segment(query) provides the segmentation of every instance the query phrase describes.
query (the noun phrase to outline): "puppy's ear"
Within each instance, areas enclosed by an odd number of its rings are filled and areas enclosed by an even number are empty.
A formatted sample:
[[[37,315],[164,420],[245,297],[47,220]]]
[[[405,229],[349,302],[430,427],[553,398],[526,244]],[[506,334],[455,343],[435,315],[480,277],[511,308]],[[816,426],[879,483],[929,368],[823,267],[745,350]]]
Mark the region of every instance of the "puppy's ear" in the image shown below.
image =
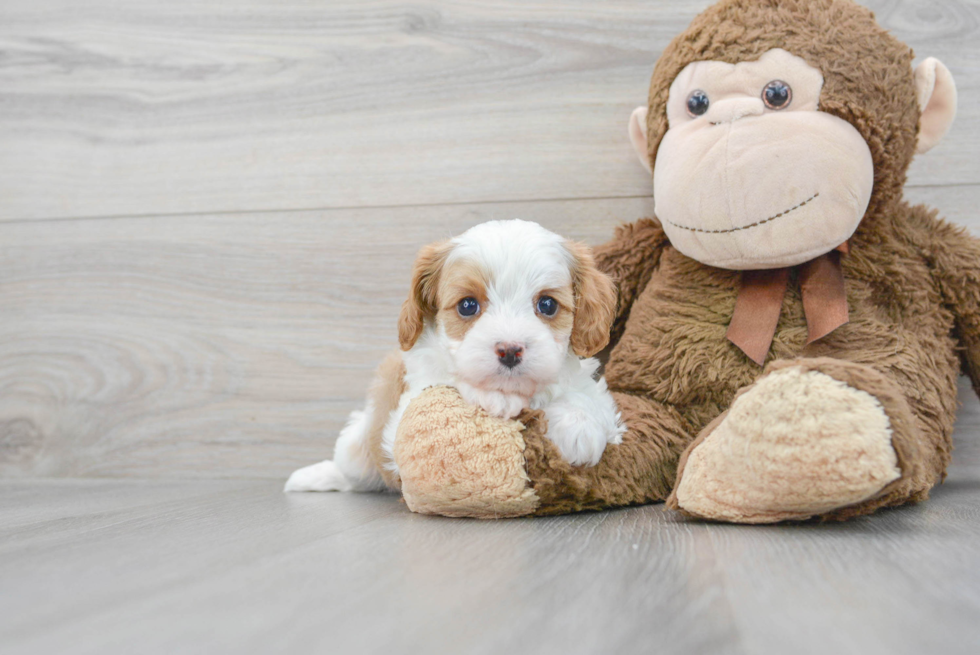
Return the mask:
[[[449,240],[424,246],[419,252],[413,267],[411,289],[407,298],[402,307],[398,322],[399,342],[402,350],[407,351],[414,345],[422,333],[425,318],[434,316],[437,311],[437,290],[439,273],[451,249]]]
[[[575,314],[570,342],[574,353],[581,357],[589,357],[599,352],[608,344],[617,302],[617,292],[613,281],[596,267],[592,252],[588,246],[572,242],[566,242],[566,246],[575,258],[575,265],[573,271],[573,288],[575,299]]]

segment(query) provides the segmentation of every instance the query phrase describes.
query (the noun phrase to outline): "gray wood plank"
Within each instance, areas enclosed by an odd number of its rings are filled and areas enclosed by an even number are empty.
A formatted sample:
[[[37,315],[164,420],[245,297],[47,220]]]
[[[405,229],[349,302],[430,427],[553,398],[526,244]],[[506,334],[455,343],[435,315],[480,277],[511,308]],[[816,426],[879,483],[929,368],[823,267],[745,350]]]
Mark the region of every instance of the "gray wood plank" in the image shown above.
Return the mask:
[[[374,368],[396,343],[396,318],[407,291],[410,267],[418,247],[492,218],[530,217],[570,237],[597,243],[608,238],[616,223],[651,213],[649,198],[615,201],[580,201],[177,217],[166,219],[110,219],[0,224],[0,474],[236,477],[244,475],[280,476],[299,465],[323,457],[350,411],[361,403]]]
[[[39,518],[4,531],[0,551],[0,647],[6,653],[340,652],[565,653],[628,652],[699,653],[975,653],[980,635],[980,460],[973,460],[924,503],[841,524],[752,527],[715,525],[686,520],[653,506],[577,516],[492,522],[425,517],[411,514],[393,495],[282,494],[274,482],[57,480],[0,481],[0,518],[13,503]]]
[[[159,214],[567,198],[648,196],[651,184],[634,159],[624,129],[632,108],[645,101],[648,79],[658,53],[708,3],[704,0],[618,0],[598,4],[568,0],[446,3],[377,1],[285,2],[267,0],[227,3],[218,0],[140,1],[7,0],[0,9],[0,220],[87,216]],[[914,164],[909,180],[915,185],[980,183],[980,2],[951,0],[873,0],[881,21],[923,56],[936,55],[947,63],[960,84],[960,116],[946,142]]]

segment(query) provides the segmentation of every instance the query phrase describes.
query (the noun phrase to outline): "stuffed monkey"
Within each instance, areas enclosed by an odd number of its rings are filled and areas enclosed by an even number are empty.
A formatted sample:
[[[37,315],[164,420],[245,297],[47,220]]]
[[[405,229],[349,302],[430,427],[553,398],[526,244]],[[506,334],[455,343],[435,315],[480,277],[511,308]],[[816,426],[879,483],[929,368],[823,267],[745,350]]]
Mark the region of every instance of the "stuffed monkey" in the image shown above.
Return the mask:
[[[665,50],[653,72],[648,105],[633,112],[629,137],[653,178],[656,217],[621,227],[596,253],[597,262],[619,285],[618,309],[605,376],[629,429],[621,445],[610,445],[595,467],[570,467],[543,434],[547,426],[536,414],[478,425],[453,391],[439,388],[419,398],[404,416],[395,450],[405,499],[415,511],[484,517],[558,513],[660,501],[693,517],[756,524],[810,518],[841,519],[924,499],[947,470],[957,401],[956,377],[964,371],[980,391],[980,241],[944,222],[929,207],[907,205],[901,193],[912,156],[937,144],[955,117],[956,91],[949,70],[933,58],[912,69],[913,52],[877,25],[871,12],[847,0],[722,0],[697,17]],[[460,444],[494,431],[499,451],[467,456]]]

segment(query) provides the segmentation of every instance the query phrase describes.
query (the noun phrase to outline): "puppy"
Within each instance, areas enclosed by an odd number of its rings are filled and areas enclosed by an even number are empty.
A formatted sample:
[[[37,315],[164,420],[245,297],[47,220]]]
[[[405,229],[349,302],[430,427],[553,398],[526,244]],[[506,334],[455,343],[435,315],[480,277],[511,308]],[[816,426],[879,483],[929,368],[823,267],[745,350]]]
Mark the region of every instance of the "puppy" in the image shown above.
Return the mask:
[[[594,378],[599,363],[590,357],[607,345],[617,297],[612,281],[596,268],[589,248],[566,240],[532,222],[513,220],[479,224],[458,237],[423,247],[415,263],[410,294],[402,308],[398,323],[401,353],[394,353],[381,365],[364,410],[353,412],[336,443],[334,459],[294,471],[286,484],[285,491],[374,490],[398,487],[398,470],[392,454],[397,427],[408,404],[426,388],[440,384],[455,387],[465,400],[500,418],[513,418],[526,408],[543,409],[548,421],[547,435],[572,465],[596,465],[608,443],[620,443],[625,428],[604,380]]]

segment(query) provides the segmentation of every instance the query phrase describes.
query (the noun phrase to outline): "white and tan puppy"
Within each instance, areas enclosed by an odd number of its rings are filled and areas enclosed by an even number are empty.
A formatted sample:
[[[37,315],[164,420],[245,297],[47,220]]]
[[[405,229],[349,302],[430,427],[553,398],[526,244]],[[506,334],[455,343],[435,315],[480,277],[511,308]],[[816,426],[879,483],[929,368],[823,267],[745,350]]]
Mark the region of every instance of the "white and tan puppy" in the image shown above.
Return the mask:
[[[286,483],[285,491],[380,490],[398,474],[392,453],[397,426],[409,402],[430,386],[445,385],[457,388],[464,399],[498,417],[513,418],[526,408],[544,410],[548,423],[547,435],[572,465],[596,465],[609,443],[619,443],[624,431],[617,408],[602,379],[595,379],[598,362],[589,358],[607,345],[616,297],[613,282],[596,268],[589,248],[566,240],[532,222],[512,220],[479,224],[458,237],[426,246],[420,251],[414,267],[412,288],[399,317],[400,357],[389,357],[380,369],[364,410],[353,412],[335,445],[334,459],[296,470]]]

